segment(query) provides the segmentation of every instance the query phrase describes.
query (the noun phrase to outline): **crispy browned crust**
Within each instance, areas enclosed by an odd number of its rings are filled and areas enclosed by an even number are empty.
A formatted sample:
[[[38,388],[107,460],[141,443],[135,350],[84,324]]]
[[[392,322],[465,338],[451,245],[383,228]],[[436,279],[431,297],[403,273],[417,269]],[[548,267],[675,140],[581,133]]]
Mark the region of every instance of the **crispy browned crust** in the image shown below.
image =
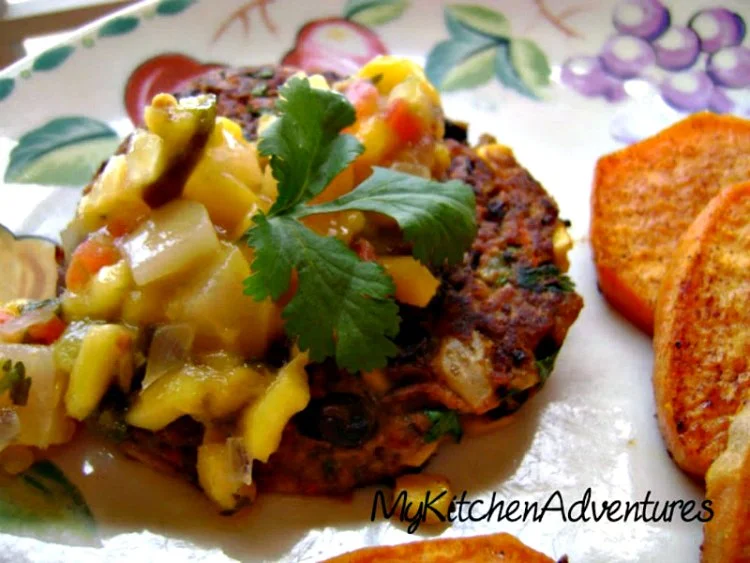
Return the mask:
[[[750,399],[750,225],[750,182],[727,188],[714,198],[681,238],[659,294],[654,339],[655,362],[653,382],[659,423],[666,443],[676,463],[688,473],[701,478],[726,445],[726,434],[729,422],[743,401]]]
[[[527,546],[510,534],[499,533],[490,535],[420,541],[394,546],[386,546],[365,548],[326,560],[324,563],[398,563],[408,561],[424,563],[451,563],[458,562],[485,563],[555,563],[551,558]]]
[[[729,429],[727,447],[711,466],[706,477],[706,498],[712,502],[713,518],[704,525],[704,538],[701,562],[706,563],[750,563],[750,403],[735,416]]]
[[[750,121],[730,116],[720,116],[710,113],[698,113],[648,139],[601,158],[597,164],[592,196],[591,239],[601,291],[625,317],[648,333],[652,332],[658,290],[679,238],[706,204],[724,187],[750,179]]]
[[[253,473],[261,490],[314,494],[345,493],[358,486],[378,482],[423,464],[438,446],[424,439],[433,424],[424,413],[425,409],[454,410],[466,416],[492,421],[513,413],[542,386],[566,334],[582,307],[582,299],[567,285],[570,281],[554,268],[553,233],[560,224],[557,206],[544,190],[514,158],[509,151],[488,151],[487,161],[464,143],[450,140],[451,164],[448,176],[468,182],[476,193],[479,234],[461,266],[440,273],[444,284],[428,308],[401,307],[402,328],[396,341],[400,351],[384,372],[391,389],[378,393],[359,376],[339,371],[331,363],[309,366],[312,403],[286,427],[280,447],[267,464],[256,463]],[[224,69],[202,76],[184,93],[211,92],[218,96],[219,114],[240,120],[249,139],[257,132],[258,106],[269,108],[280,84],[294,71],[290,69],[265,67],[262,73],[271,84],[259,88],[260,68]],[[468,344],[478,337],[483,344],[493,393],[479,404],[469,404],[451,389],[435,365],[443,343],[452,339]],[[344,420],[357,432],[332,440],[326,427]],[[127,440],[128,448],[145,449],[161,442],[157,439],[148,441],[140,438]],[[504,272],[501,280],[487,272],[500,263]],[[268,98],[258,103],[249,88]],[[183,463],[177,470],[186,474]],[[333,412],[337,420],[326,419]]]

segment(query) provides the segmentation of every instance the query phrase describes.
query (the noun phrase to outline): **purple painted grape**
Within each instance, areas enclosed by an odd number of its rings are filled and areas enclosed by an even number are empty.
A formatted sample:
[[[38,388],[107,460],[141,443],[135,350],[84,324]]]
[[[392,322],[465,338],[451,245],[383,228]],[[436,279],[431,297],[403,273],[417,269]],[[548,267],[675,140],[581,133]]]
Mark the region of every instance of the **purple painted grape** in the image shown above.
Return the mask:
[[[603,69],[601,59],[597,57],[587,56],[579,56],[568,59],[562,66],[561,79],[563,83],[572,88],[580,94],[589,97],[603,96],[610,101],[619,101],[625,97],[625,91],[621,81],[607,74]]]
[[[713,111],[720,114],[733,112],[735,108],[735,103],[720,87],[715,87],[709,103],[709,108]]]
[[[686,69],[692,66],[696,61],[701,52],[699,36],[692,29],[684,27],[672,27],[657,40],[652,44],[656,55],[656,61],[657,65],[664,69],[673,71]]]
[[[744,46],[735,46],[722,49],[710,56],[707,62],[706,69],[709,76],[717,85],[733,88],[742,88],[750,85],[750,49]]]
[[[740,15],[724,8],[711,8],[699,12],[692,17],[688,24],[699,36],[702,50],[707,53],[714,53],[723,48],[738,45],[743,41],[746,31],[745,23]]]
[[[708,108],[714,94],[714,87],[713,83],[706,73],[698,71],[691,71],[671,75],[665,78],[660,88],[663,99],[674,108],[683,111],[697,111]]]
[[[635,36],[650,41],[656,39],[669,28],[671,19],[669,11],[659,0],[622,0],[615,6],[613,21],[615,27],[620,33]]]
[[[647,68],[655,63],[656,57],[652,46],[644,40],[633,36],[617,35],[606,41],[602,49],[600,57],[604,69],[614,76],[625,79],[637,77]]]

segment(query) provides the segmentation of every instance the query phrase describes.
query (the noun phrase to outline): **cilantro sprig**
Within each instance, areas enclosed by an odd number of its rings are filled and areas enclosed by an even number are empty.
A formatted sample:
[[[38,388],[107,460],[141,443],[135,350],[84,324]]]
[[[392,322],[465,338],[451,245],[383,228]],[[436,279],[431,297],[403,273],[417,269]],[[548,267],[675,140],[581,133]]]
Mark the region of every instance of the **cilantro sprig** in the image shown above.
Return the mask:
[[[20,362],[14,363],[9,359],[4,361],[0,367],[0,396],[9,390],[11,402],[15,405],[20,406],[25,406],[27,402],[31,384],[31,379],[26,376],[24,363]]]
[[[470,187],[458,181],[442,183],[376,167],[372,175],[351,192],[329,203],[308,206],[308,201],[318,194],[365,149],[355,138],[340,131],[355,122],[355,111],[347,99],[339,93],[312,88],[307,79],[294,77],[281,88],[278,106],[280,117],[269,126],[259,144],[259,152],[270,159],[273,174],[278,183],[278,198],[267,214],[257,213],[245,238],[254,251],[251,276],[245,280],[245,293],[258,301],[270,297],[276,301],[289,290],[294,272],[297,276],[297,290],[283,310],[286,332],[316,362],[332,356],[339,366],[352,372],[383,367],[398,350],[392,340],[397,334],[400,322],[398,307],[392,298],[395,288],[393,281],[379,264],[362,260],[339,239],[317,235],[297,220],[310,215],[349,210],[372,211],[392,217],[399,224],[417,259],[432,267],[459,262],[476,234],[474,193]]]

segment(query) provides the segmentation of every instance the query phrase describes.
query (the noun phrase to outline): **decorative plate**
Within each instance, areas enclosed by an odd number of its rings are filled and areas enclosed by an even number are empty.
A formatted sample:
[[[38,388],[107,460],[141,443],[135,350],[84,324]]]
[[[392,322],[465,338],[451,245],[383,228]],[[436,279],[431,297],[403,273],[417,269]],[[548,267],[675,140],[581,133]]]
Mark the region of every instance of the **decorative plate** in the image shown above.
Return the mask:
[[[587,237],[591,178],[597,157],[657,131],[690,112],[704,109],[750,116],[750,51],[745,24],[750,8],[744,0],[599,0],[317,0],[152,0],[81,29],[64,42],[34,58],[27,58],[0,72],[0,223],[16,234],[57,238],[93,171],[131,129],[143,105],[157,90],[173,91],[182,82],[212,66],[283,62],[306,68],[325,66],[346,73],[383,52],[404,55],[425,64],[429,77],[441,88],[447,115],[470,123],[473,138],[486,131],[513,148],[518,158],[556,198],[576,240],[571,273],[585,299],[585,309],[569,335],[549,384],[505,430],[442,449],[429,471],[446,475],[467,500],[484,501],[483,515],[493,500],[565,504],[565,511],[550,509],[542,519],[461,521],[436,529],[423,526],[412,536],[395,517],[387,522],[380,511],[371,522],[375,489],[363,489],[347,499],[262,496],[253,508],[232,517],[222,517],[198,491],[124,458],[93,438],[74,442],[20,476],[0,483],[0,559],[7,561],[206,561],[261,560],[314,561],[362,546],[413,541],[418,537],[453,536],[506,531],[556,558],[568,553],[571,561],[698,561],[702,523],[682,520],[678,506],[670,522],[664,520],[665,502],[701,502],[703,493],[668,458],[656,425],[650,380],[652,359],[650,340],[619,317],[598,294]],[[611,521],[607,518],[569,518],[572,503],[586,499],[600,513],[603,502],[660,501],[645,518]]]

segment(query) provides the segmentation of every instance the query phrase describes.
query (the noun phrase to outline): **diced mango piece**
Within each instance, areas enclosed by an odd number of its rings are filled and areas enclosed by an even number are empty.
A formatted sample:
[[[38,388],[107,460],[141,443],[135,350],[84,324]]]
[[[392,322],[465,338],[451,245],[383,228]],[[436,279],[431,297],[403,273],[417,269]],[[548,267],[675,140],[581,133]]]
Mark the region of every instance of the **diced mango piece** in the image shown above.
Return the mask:
[[[414,258],[409,256],[393,256],[391,257],[379,257],[378,261],[393,279],[396,286],[395,298],[400,302],[420,307],[425,307],[435,294],[440,284],[439,280],[422,264]]]
[[[332,201],[349,192],[354,188],[354,173],[353,166],[349,165],[335,177],[325,189],[315,197],[310,200],[310,204],[317,204]]]
[[[308,377],[305,368],[308,362],[307,354],[298,355],[279,370],[278,374],[262,396],[243,411],[240,423],[247,455],[253,459],[257,459],[265,463],[271,455],[278,449],[284,428],[293,415],[303,410],[310,400]]]
[[[64,315],[67,320],[92,319],[105,320],[113,320],[118,317],[124,300],[133,283],[130,270],[125,260],[121,260],[115,264],[102,268],[88,283],[82,291],[77,293],[67,292],[63,295],[62,306]]]
[[[160,323],[166,321],[166,308],[171,291],[168,286],[165,287],[157,282],[129,291],[126,296],[122,305],[121,318],[125,323],[135,325],[151,325]]]
[[[415,77],[424,83],[426,92],[433,104],[440,105],[440,97],[436,89],[427,79],[423,69],[420,65],[408,59],[394,56],[378,56],[370,61],[359,70],[356,76],[372,80],[378,77],[376,86],[382,95],[388,95],[395,86],[410,77]]]
[[[207,366],[187,365],[179,370],[161,377],[140,393],[138,397],[126,415],[126,421],[131,425],[154,431],[161,429],[183,415],[189,415],[198,420],[207,421],[223,418],[239,410],[253,398],[259,396],[263,391],[268,379],[264,373],[251,367],[241,366],[223,371],[219,371]]]
[[[230,233],[234,232],[247,214],[254,213],[259,209],[265,209],[264,203],[259,196],[262,180],[262,175],[255,146],[244,140],[241,130],[237,124],[225,118],[218,118],[214,129],[202,155],[186,184],[183,193],[183,197],[200,202],[205,206],[213,223]]]
[[[157,280],[183,272],[220,250],[219,241],[207,211],[203,205],[197,202],[178,198],[158,209],[136,230],[124,239],[122,246],[137,285],[142,286]]]
[[[215,97],[207,95],[177,99],[170,94],[160,93],[153,98],[151,105],[147,106],[144,111],[144,121],[149,131],[156,134],[163,139],[166,154],[168,161],[184,153],[198,136],[209,136],[214,128],[216,119],[216,106]]]
[[[246,357],[257,358],[262,356],[277,329],[275,321],[277,308],[270,299],[259,302],[243,295],[244,280],[251,275],[250,266],[241,252],[235,245],[223,244],[216,258],[184,286],[167,309],[167,316],[171,322],[185,322],[196,327],[196,346],[206,348],[221,348],[240,353]]]
[[[83,338],[80,349],[71,373],[65,398],[65,406],[69,415],[79,420],[86,418],[97,406],[111,384],[116,381],[127,386],[133,374],[133,359],[134,333],[123,325],[105,324],[91,326]]]
[[[134,171],[132,180],[130,180],[128,155],[117,155],[110,158],[101,174],[95,179],[90,192],[82,197],[79,204],[77,213],[85,230],[92,232],[106,225],[117,227],[111,230],[125,232],[135,226],[137,222],[149,213],[149,206],[142,200],[143,185],[136,183],[142,179],[143,171]],[[157,136],[142,132],[157,140],[148,150],[159,152],[161,139]]]
[[[79,353],[83,339],[91,326],[91,323],[83,321],[74,321],[67,326],[61,337],[57,340],[53,346],[54,352],[54,360],[57,369],[67,374],[71,373]]]
[[[198,448],[197,461],[197,471],[200,484],[205,493],[225,511],[236,510],[240,497],[239,493],[244,484],[242,477],[244,461],[242,452],[229,440],[222,443],[205,443]]]
[[[365,151],[354,161],[355,182],[362,182],[371,172],[371,167],[382,163],[386,158],[397,147],[398,141],[393,131],[384,120],[377,116],[373,116],[360,123],[355,135],[365,147]]]

